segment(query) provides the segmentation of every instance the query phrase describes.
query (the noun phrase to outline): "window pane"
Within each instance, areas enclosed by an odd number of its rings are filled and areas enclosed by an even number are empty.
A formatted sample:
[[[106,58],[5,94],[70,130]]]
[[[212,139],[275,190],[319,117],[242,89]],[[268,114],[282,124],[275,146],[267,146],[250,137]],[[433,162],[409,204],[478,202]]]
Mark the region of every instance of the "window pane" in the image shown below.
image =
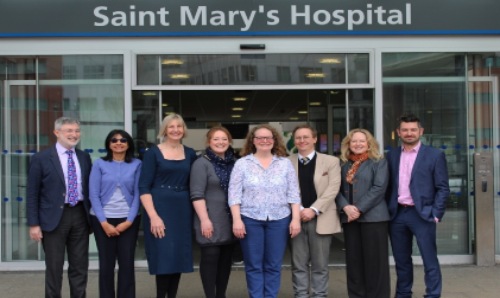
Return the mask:
[[[123,59],[122,55],[66,55],[62,56],[43,56],[39,58],[39,80],[49,80],[62,79],[66,80],[85,79],[123,79]]]
[[[137,58],[137,85],[159,85],[159,55],[138,55]]]
[[[25,260],[43,260],[44,256],[41,244],[29,240],[25,214],[26,184],[30,158],[38,149],[42,150],[54,145],[56,139],[53,133],[54,121],[61,116],[75,117],[81,121],[82,136],[79,147],[89,152],[94,159],[103,155],[104,139],[109,130],[124,127],[123,55],[71,55],[69,56],[42,56],[37,59],[30,57],[8,57],[0,60],[3,72],[0,82],[8,88],[0,93],[2,115],[0,127],[2,132],[1,144],[4,153],[0,162],[1,168],[2,197],[8,199],[2,211],[2,261]],[[98,255],[95,245],[91,237],[90,255],[93,259]],[[22,79],[28,81],[12,83],[3,79]],[[39,72],[37,80],[36,68]]]
[[[146,149],[158,143],[156,136],[157,136],[160,120],[158,116],[159,114],[158,110],[159,104],[159,92],[155,91],[133,91],[133,98],[132,106],[133,110],[133,136],[136,143],[136,149],[141,159]]]
[[[411,111],[419,117],[425,130],[421,139],[424,144],[441,149],[446,154],[451,190],[451,194],[448,200],[446,220],[439,224],[437,238],[439,254],[470,254],[469,248],[468,225],[468,207],[467,182],[467,168],[468,158],[466,134],[467,130],[465,95],[465,84],[461,82],[454,83],[442,82],[433,82],[431,83],[384,83],[384,141],[387,150],[394,150],[398,145],[398,137],[395,129],[397,124],[396,120],[404,111]]]
[[[369,83],[369,54],[347,54],[348,66],[348,84],[365,84]],[[338,73],[339,77],[343,73]]]
[[[369,71],[368,54],[321,54],[269,54],[195,55],[141,55],[137,56],[138,85],[156,85],[160,80],[162,85],[235,85],[250,84],[254,85],[291,84],[346,84],[345,58],[349,56],[351,68],[352,83],[369,83]],[[161,81],[158,77],[159,73],[157,67],[161,62]]]
[[[371,89],[350,89],[349,92],[349,121],[350,129],[359,128],[363,128],[369,131],[374,135],[374,127],[373,90]]]
[[[465,71],[465,57],[463,54],[449,53],[388,53],[383,55],[383,77],[426,77],[459,76],[463,76]]]

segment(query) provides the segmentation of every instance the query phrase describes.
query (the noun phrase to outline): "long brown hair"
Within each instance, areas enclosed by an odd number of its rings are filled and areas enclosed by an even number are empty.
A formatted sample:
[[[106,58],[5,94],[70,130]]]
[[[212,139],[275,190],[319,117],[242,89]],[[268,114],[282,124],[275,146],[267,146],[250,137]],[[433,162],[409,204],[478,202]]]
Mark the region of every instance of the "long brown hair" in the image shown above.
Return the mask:
[[[273,147],[271,150],[271,154],[281,157],[286,157],[287,155],[286,148],[283,139],[276,129],[272,126],[268,124],[259,124],[251,129],[248,133],[245,140],[244,144],[240,152],[240,156],[245,156],[256,152],[256,148],[253,143],[253,140],[255,136],[255,132],[260,129],[265,129],[270,130],[272,134],[274,139]]]

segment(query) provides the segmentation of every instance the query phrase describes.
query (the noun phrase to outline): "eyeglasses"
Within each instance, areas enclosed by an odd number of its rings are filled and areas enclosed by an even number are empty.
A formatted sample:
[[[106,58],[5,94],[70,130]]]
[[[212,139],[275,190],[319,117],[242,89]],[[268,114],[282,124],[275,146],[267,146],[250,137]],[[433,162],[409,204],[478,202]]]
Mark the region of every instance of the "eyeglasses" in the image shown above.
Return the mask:
[[[74,133],[78,134],[82,132],[78,129],[75,130],[71,129],[61,129],[58,131],[60,131],[66,134],[70,134]]]
[[[274,141],[274,137],[254,137],[254,139],[260,142],[263,141],[270,141],[270,142]]]
[[[125,138],[119,138],[121,139],[116,138],[112,138],[111,141],[111,143],[118,143],[116,142],[124,143],[128,143],[128,140]]]
[[[295,140],[298,141],[306,141],[310,139],[312,137],[308,136],[299,136],[295,137]]]

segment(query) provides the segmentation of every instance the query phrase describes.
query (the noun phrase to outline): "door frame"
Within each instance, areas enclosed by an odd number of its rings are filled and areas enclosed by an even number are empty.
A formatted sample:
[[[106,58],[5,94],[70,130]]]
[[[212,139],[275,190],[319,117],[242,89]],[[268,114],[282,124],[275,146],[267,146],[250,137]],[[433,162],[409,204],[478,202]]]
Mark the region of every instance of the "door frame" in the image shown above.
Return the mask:
[[[497,216],[495,208],[495,201],[499,201],[500,193],[494,191],[500,189],[500,182],[497,178],[499,174],[498,170],[500,166],[500,148],[494,148],[500,144],[500,135],[499,131],[500,127],[499,104],[499,85],[497,76],[472,76],[467,78],[467,88],[472,83],[488,83],[490,87],[488,103],[489,109],[483,109],[489,111],[489,116],[491,120],[490,126],[492,130],[491,133],[491,148],[482,149],[480,148],[473,148],[468,156],[470,168],[469,175],[469,193],[474,193],[474,199],[469,201],[469,210],[474,210],[474,212],[470,212],[469,221],[469,235],[473,235],[475,241],[482,236],[476,235],[483,229],[476,229],[477,222],[476,217],[485,215],[476,214],[475,204],[477,199],[475,189],[476,182],[474,175],[475,170],[474,165],[473,155],[476,150],[487,150],[492,152],[493,160],[493,165],[492,169],[493,175],[493,199],[491,219],[493,219],[495,240],[491,242],[494,247],[490,248],[497,256],[498,247],[500,250],[500,237],[497,236],[500,229],[498,222],[495,218]],[[469,127],[476,123],[470,123],[468,118],[467,131],[467,141],[470,147],[471,134],[474,127]],[[467,90],[467,102],[468,108],[477,103],[473,100],[477,97],[471,97],[471,92]],[[478,251],[476,243],[475,254],[477,258]],[[477,142],[478,136],[474,135]],[[473,246],[471,240],[469,245]]]
[[[11,141],[12,135],[12,128],[11,124],[12,118],[11,111],[12,101],[11,88],[14,86],[37,86],[36,80],[5,80],[3,83],[3,121],[2,125],[4,137],[4,142],[2,150],[6,150],[7,151],[2,153],[5,158],[0,158],[0,169],[5,169],[6,173],[12,172],[12,160],[9,156],[13,154],[31,154],[29,153],[18,153],[13,150]],[[6,239],[4,245],[2,245],[6,250],[1,252],[5,257],[5,262],[9,262],[13,260],[13,240],[14,232],[12,226],[2,219],[2,223],[5,223],[5,229],[0,229],[0,239]],[[3,180],[5,178],[4,189],[2,189],[2,184],[0,184],[0,193],[5,194],[12,194],[12,183],[10,175],[4,175]],[[36,108],[37,116],[36,135],[38,140],[39,132],[38,114],[39,108],[39,99],[38,88],[35,88],[36,96]],[[14,215],[11,208],[6,208],[3,210],[5,203],[0,204],[0,214],[5,214],[5,218],[10,218]],[[37,254],[37,259],[42,260],[42,247],[40,243],[38,243]],[[28,246],[27,240],[24,244],[19,243],[19,246],[27,250]],[[13,202],[15,198],[11,198],[8,202]],[[2,257],[0,259],[0,263],[4,262]],[[28,228],[24,225],[26,228],[26,233],[28,233]]]

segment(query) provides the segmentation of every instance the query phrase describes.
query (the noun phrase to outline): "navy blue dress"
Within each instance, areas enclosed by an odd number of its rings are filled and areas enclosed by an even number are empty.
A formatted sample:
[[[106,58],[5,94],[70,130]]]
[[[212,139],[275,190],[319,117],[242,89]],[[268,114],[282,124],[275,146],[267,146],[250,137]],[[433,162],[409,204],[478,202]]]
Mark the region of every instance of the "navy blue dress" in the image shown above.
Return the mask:
[[[189,181],[191,165],[196,158],[195,151],[191,148],[184,146],[185,160],[168,160],[164,158],[159,148],[155,145],[147,151],[144,156],[142,170],[139,182],[140,194],[151,194],[154,206],[158,214],[162,219],[166,228],[165,238],[155,238],[150,231],[150,220],[148,216],[143,217],[144,227],[145,249],[150,274],[156,275],[189,272],[193,272],[192,241],[192,220],[193,212],[189,192]]]

